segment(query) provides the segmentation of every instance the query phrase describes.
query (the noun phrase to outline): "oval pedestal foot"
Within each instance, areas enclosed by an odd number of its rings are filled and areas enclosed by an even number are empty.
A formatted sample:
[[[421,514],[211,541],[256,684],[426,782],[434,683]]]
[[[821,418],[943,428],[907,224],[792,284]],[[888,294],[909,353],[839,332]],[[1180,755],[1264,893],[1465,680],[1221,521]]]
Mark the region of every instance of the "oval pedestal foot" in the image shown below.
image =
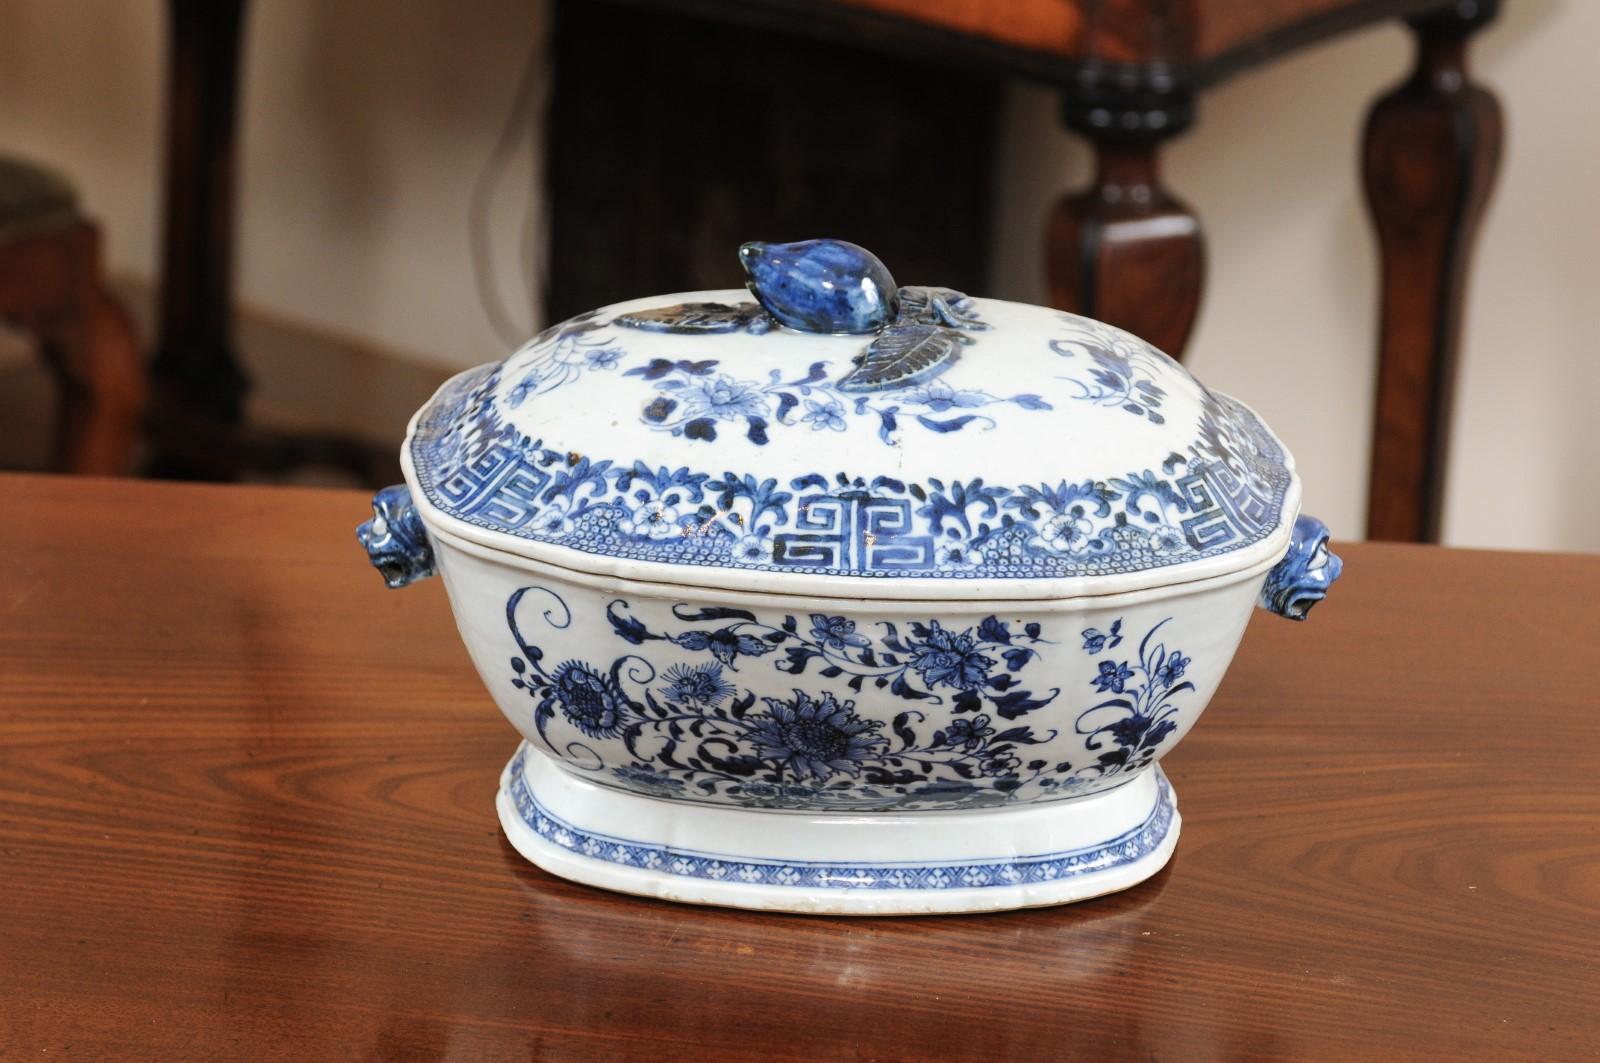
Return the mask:
[[[1171,857],[1181,824],[1170,784],[1157,766],[1113,789],[1068,800],[971,811],[850,814],[739,809],[649,797],[604,786],[568,771],[524,743],[503,772],[497,806],[507,838],[524,857],[553,874],[598,887],[681,902],[821,914],[904,915],[990,911],[1068,903],[1125,889],[1155,874]]]

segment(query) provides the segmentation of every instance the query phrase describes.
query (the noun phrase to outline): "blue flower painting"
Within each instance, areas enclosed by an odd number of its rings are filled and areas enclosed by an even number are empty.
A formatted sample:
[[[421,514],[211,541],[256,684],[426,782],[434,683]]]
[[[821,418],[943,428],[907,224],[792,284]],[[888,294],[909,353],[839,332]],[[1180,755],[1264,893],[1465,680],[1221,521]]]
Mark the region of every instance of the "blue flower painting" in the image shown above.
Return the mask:
[[[863,762],[882,753],[887,743],[878,732],[880,724],[856,716],[853,701],[839,701],[830,693],[814,697],[796,688],[791,699],[765,698],[768,712],[751,717],[749,739],[757,753],[797,779],[826,780],[835,774],[859,775]]]
[[[520,653],[512,659],[512,685],[533,699],[533,725],[552,753],[588,766],[610,764],[615,781],[651,795],[717,800],[768,808],[812,807],[863,809],[980,807],[1017,800],[1075,796],[1149,764],[1174,733],[1193,658],[1163,642],[1164,620],[1144,635],[1136,654],[1094,659],[1084,686],[1102,697],[1070,708],[1058,688],[1041,689],[1027,678],[1051,642],[1042,626],[992,615],[967,626],[930,618],[877,622],[868,633],[853,618],[827,613],[763,617],[750,610],[721,606],[673,605],[670,626],[646,624],[623,598],[610,601],[604,617],[624,647],[605,664],[569,658],[547,671],[543,649],[528,640],[527,621],[559,632],[573,621],[564,598],[546,587],[523,587],[507,601],[507,624]],[[1122,640],[1123,620],[1117,617],[1094,649],[1083,647],[1092,659]],[[674,647],[658,667],[650,647]]]

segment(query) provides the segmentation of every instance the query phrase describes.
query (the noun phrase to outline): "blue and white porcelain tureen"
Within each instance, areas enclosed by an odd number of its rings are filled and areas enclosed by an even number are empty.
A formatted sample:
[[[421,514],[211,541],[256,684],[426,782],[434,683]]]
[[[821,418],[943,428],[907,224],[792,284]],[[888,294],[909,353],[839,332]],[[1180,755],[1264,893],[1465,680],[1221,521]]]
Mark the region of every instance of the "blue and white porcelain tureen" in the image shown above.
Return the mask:
[[[547,871],[598,886],[684,901],[809,912],[881,914],[973,911],[1062,903],[1121,889],[1149,877],[1171,857],[1181,822],[1158,762],[1192,726],[1220,683],[1255,603],[1299,620],[1340,573],[1322,524],[1299,515],[1300,485],[1289,453],[1248,407],[1203,387],[1180,366],[1136,337],[1083,317],[936,288],[898,286],[878,259],[849,243],[826,240],[742,248],[750,289],[663,296],[606,307],[549,328],[506,360],[456,376],[414,417],[402,454],[407,483],[380,492],[359,537],[391,587],[441,573],[465,643],[492,696],[525,739],[502,776],[498,812],[512,845]]]

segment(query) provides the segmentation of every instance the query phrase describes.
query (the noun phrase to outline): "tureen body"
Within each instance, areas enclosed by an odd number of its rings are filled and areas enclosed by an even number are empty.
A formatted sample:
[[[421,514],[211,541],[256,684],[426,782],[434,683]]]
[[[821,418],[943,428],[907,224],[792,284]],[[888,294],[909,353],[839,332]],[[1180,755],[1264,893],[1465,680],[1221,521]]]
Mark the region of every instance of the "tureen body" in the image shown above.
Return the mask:
[[[1299,486],[1288,451],[1247,407],[1202,387],[1179,366],[1132,336],[1085,318],[933,288],[897,288],[878,260],[850,244],[746,245],[752,290],[660,297],[607,307],[547,330],[510,358],[454,378],[415,417],[402,454],[408,484],[381,492],[360,539],[392,587],[438,570],[474,665],[523,742],[503,775],[498,808],[510,841],[550,872],[609,888],[682,900],[760,908],[851,913],[970,911],[1066,902],[1126,887],[1155,873],[1171,855],[1181,820],[1159,762],[1194,724],[1220,683],[1255,604],[1301,619],[1339,573],[1320,523],[1298,516]]]

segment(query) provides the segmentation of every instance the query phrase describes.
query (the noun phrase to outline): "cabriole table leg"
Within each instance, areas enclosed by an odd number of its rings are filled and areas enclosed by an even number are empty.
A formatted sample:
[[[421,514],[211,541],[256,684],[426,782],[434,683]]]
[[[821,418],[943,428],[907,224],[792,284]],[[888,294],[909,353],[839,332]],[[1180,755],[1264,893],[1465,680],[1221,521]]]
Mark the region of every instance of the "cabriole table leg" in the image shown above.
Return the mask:
[[[1066,125],[1090,139],[1096,151],[1097,169],[1090,186],[1061,200],[1051,218],[1047,248],[1047,270],[1052,306],[1099,319],[1132,332],[1175,357],[1181,357],[1199,307],[1204,273],[1204,253],[1200,225],[1192,210],[1160,185],[1157,162],[1158,146],[1186,129],[1193,119],[1193,97],[1157,68],[1130,68],[1117,77],[1100,72],[1086,92],[1069,94],[1064,107]]]
[[[1376,540],[1438,541],[1462,305],[1473,238],[1491,190],[1500,152],[1502,127],[1500,109],[1492,93],[1468,80],[1465,58],[1467,40],[1495,16],[1494,0],[1461,0],[1445,9],[1409,21],[1417,42],[1417,61],[1410,78],[1376,102],[1367,121],[1364,151],[1364,187],[1380,245],[1382,276],[1378,379],[1369,499],[1368,536]]]

